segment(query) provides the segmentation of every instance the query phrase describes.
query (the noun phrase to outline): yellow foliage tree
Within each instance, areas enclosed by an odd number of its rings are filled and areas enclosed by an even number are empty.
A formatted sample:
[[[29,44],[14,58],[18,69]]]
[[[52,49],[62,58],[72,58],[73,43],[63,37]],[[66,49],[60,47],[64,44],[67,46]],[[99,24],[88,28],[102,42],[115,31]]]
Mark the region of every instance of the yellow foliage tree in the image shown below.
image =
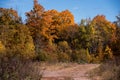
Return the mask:
[[[16,11],[11,8],[12,9],[0,8],[0,26],[2,24],[6,25],[6,24],[10,25],[8,24],[12,25],[10,24],[20,23],[21,21],[20,22],[20,17],[18,15],[17,11]]]

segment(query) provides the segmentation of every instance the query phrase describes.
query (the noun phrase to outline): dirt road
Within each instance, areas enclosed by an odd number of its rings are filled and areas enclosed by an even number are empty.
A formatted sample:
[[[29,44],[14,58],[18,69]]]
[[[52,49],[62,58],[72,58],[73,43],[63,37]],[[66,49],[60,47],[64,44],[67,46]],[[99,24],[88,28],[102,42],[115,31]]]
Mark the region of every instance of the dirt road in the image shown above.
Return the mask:
[[[42,80],[92,80],[90,79],[89,79],[87,74],[85,73],[99,66],[99,64],[72,64],[68,65],[66,64],[64,65],[60,64],[58,65],[54,65],[53,67],[53,65],[45,67],[45,70],[43,72],[43,76]]]

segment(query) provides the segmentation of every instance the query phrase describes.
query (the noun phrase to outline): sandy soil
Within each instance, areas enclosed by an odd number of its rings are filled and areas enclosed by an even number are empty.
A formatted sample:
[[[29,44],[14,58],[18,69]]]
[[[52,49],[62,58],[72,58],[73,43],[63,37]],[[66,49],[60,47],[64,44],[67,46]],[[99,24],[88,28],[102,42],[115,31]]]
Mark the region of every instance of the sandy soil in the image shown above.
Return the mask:
[[[87,74],[86,73],[91,70],[98,67],[100,65],[98,64],[78,64],[74,63],[68,64],[63,63],[65,64],[61,63],[63,64],[48,65],[42,65],[43,67],[42,68],[43,70],[42,73],[43,71],[42,75],[43,74],[42,78],[43,76],[42,80],[92,80],[90,79],[89,79]],[[95,79],[93,80],[97,80],[99,79]]]

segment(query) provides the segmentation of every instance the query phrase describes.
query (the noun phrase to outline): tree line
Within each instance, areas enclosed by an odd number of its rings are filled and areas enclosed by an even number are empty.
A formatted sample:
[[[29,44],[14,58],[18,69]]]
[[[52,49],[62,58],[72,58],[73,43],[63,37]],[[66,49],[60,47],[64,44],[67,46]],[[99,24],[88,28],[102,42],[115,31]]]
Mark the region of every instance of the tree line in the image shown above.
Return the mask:
[[[39,4],[37,0],[34,0],[34,5],[32,10],[24,14],[27,16],[26,23],[24,24],[23,25],[22,20],[20,16],[19,17],[17,11],[12,9],[0,8],[0,57],[6,56],[21,57],[27,59],[31,59],[41,61],[46,61],[55,62],[53,61],[60,62],[88,62],[90,63],[95,62],[99,62],[97,63],[104,61],[108,59],[113,59],[115,55],[120,55],[120,39],[120,28],[119,26],[120,18],[118,15],[117,17],[117,21],[113,22],[108,21],[104,15],[98,15],[93,18],[83,19],[80,21],[80,25],[75,23],[73,14],[68,10],[65,10],[60,12],[56,10],[52,9],[53,10],[45,10],[43,6]]]

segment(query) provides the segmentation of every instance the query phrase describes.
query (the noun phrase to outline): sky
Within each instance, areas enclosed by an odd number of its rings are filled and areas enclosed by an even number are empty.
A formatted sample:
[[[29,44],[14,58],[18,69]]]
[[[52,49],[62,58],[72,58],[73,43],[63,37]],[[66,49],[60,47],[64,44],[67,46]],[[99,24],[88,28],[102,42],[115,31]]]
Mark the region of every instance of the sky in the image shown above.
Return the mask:
[[[57,9],[55,10],[62,11],[68,9],[73,14],[75,18],[75,22],[78,23],[82,20],[80,19],[92,18],[96,16],[97,15],[105,15],[107,19],[108,20],[112,22],[116,20],[116,19],[115,15],[116,17],[119,13],[120,15],[120,0],[38,0],[39,4],[41,4],[45,9],[46,10]],[[19,16],[21,16],[24,21],[26,19],[25,15],[25,11],[26,12],[30,11],[33,7],[33,0],[0,0],[0,9],[1,7],[4,8],[12,8],[18,11]]]

